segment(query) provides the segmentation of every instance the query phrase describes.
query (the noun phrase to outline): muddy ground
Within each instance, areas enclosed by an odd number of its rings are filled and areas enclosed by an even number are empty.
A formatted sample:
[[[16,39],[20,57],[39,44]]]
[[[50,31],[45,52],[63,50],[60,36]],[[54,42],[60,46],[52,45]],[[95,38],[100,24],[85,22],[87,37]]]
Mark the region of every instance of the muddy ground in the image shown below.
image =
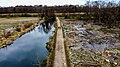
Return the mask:
[[[66,37],[67,41],[68,39],[68,44],[70,55],[71,66],[74,67],[87,67],[85,66],[92,67],[120,67],[120,29],[118,28],[111,28],[103,27],[102,25],[98,25],[91,22],[82,21],[78,20],[62,20],[64,30]]]

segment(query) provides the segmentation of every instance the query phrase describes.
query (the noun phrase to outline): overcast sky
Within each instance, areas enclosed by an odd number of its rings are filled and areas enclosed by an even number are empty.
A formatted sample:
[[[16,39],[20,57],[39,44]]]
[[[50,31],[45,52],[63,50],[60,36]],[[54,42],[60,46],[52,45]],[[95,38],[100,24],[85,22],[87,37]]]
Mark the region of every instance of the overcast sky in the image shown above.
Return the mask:
[[[72,5],[82,5],[85,4],[86,1],[88,1],[88,0],[0,0],[0,6],[2,6],[2,7],[8,7],[8,6],[16,6],[16,5],[40,5],[41,4],[42,5],[54,6],[54,5],[65,5],[65,4],[68,4],[69,5],[69,4],[72,4]],[[91,1],[95,1],[95,0],[91,0]],[[109,0],[107,0],[108,2]],[[117,0],[118,2],[119,0]],[[106,0],[105,0],[106,1]],[[111,1],[111,0],[110,0]],[[115,1],[116,1],[116,0]]]

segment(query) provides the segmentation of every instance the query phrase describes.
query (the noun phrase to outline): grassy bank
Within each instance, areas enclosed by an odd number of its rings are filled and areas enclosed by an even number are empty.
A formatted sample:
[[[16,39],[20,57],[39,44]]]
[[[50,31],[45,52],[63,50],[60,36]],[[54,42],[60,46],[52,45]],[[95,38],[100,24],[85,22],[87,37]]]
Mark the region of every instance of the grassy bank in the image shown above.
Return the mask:
[[[71,67],[71,64],[69,56],[70,56],[69,51],[68,45],[68,41],[66,37],[65,38],[64,28],[62,24],[62,29],[63,33],[64,43],[65,53],[66,55],[67,67]]]
[[[0,19],[0,20],[4,20],[0,23],[1,24],[1,28],[2,28],[4,29],[0,29],[1,30],[0,39],[0,48],[7,47],[5,46],[9,45],[15,40],[19,37],[20,37],[24,34],[35,28],[40,22],[40,19],[36,21],[37,20],[33,21],[28,21],[28,17],[26,21],[26,19],[20,19],[22,18],[18,19],[20,18],[14,19],[13,17],[11,21],[11,19],[5,19],[7,20]],[[7,29],[11,29],[12,30],[7,30]],[[23,20],[25,21],[20,21]],[[1,32],[4,31],[6,32]],[[3,33],[5,34],[2,34]]]
[[[69,51],[68,44],[68,40],[66,39],[65,38],[64,43],[65,50],[66,56],[67,66],[70,67],[71,67],[71,64],[69,56],[70,56]]]
[[[50,40],[47,44],[47,46],[46,46],[49,51],[49,55],[47,57],[46,63],[46,67],[53,67],[53,65],[54,61],[53,63],[55,52],[55,47],[56,41],[57,29],[57,23],[54,24],[55,28],[54,36],[51,37]],[[55,20],[55,22],[56,22],[56,21]]]

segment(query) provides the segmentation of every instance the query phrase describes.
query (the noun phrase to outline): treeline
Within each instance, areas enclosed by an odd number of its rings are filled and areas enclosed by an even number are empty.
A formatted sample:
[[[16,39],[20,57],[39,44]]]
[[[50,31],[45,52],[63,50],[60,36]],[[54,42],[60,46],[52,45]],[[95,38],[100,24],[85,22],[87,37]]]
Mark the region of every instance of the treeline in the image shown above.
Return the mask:
[[[75,5],[71,5],[57,6],[45,6],[47,5],[43,6],[42,5],[28,6],[24,6],[20,5],[22,6],[8,7],[0,7],[0,14],[2,14],[6,13],[4,14],[9,13],[42,13],[46,10],[51,10],[56,12],[57,13],[69,13],[80,12],[84,12],[87,10],[83,8],[84,6]],[[86,8],[86,7],[85,6],[85,8]]]
[[[98,1],[91,1],[93,2],[88,2],[84,5],[87,7],[86,14],[88,14],[90,18],[88,19],[94,19],[94,22],[102,24],[101,23],[104,25],[106,25],[110,27],[117,27],[115,26],[120,27],[120,2],[117,3],[113,2]]]

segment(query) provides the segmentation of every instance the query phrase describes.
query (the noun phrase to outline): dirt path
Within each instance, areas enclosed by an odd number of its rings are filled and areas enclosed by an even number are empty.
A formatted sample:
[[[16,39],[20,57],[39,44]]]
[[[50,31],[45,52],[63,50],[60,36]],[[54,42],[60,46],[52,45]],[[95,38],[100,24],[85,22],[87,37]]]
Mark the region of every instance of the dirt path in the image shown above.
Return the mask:
[[[58,28],[57,32],[56,41],[55,53],[54,66],[55,67],[67,67],[66,60],[65,52],[64,45],[63,33],[62,28],[60,24],[60,21],[58,17],[57,18],[57,22]]]

